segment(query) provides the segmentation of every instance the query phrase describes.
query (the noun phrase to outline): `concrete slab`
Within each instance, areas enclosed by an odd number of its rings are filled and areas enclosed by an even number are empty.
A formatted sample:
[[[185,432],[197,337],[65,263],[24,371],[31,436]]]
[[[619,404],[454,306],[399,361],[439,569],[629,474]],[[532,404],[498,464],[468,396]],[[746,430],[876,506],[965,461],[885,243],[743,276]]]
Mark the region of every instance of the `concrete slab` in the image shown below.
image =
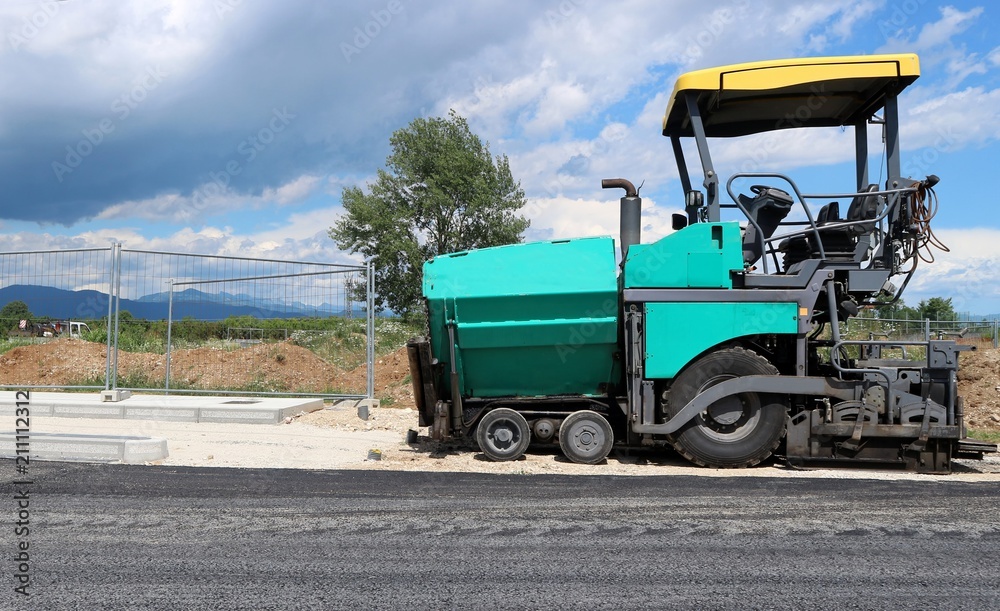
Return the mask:
[[[101,393],[31,392],[29,404],[30,414],[37,417],[49,416],[69,418],[98,418],[152,420],[186,422],[243,423],[273,424],[303,412],[311,412],[324,408],[323,398],[242,398],[211,396],[165,395],[134,395],[116,402],[106,402]],[[16,409],[14,392],[0,393],[0,417],[13,417]]]
[[[31,426],[29,455],[35,459],[138,464],[168,459],[167,438],[186,460],[192,460],[190,448],[203,446],[208,435],[218,439],[205,462],[214,465],[212,455],[226,456],[241,445],[255,453],[260,453],[253,440],[262,443],[251,430],[261,430],[261,438],[273,438],[276,430],[256,425],[283,423],[287,418],[324,409],[322,398],[267,398],[171,395],[134,395],[109,402],[103,394],[95,391],[90,393],[31,392],[27,404]],[[14,428],[25,425],[16,418],[17,392],[0,392],[0,425]],[[0,432],[0,457],[16,456],[15,432]],[[283,453],[294,447],[296,455],[303,450],[298,439],[289,439],[289,444],[280,446]],[[360,402],[356,399],[336,402],[342,409],[354,409]],[[314,451],[325,456],[328,449],[317,446]]]
[[[132,436],[95,435],[73,434],[43,433],[32,432],[27,438],[28,456],[33,459],[48,460],[98,462],[121,462],[127,464],[139,464],[168,458],[167,439]],[[0,432],[0,457],[12,458],[17,455],[17,441],[26,442],[23,435],[17,440],[14,432]]]

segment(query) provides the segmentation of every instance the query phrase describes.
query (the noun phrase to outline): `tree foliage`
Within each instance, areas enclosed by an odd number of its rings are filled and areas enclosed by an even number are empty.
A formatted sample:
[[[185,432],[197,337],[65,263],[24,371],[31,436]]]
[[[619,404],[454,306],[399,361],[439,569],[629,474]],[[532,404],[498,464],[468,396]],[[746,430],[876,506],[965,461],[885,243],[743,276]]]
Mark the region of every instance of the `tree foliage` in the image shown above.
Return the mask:
[[[921,300],[918,305],[917,309],[920,318],[935,321],[951,321],[956,320],[957,316],[952,303],[952,298],[933,297],[927,300]]]
[[[28,320],[30,323],[34,318],[26,303],[20,300],[13,300],[0,308],[0,329],[5,333],[17,327],[20,320]]]
[[[465,119],[451,110],[448,118],[418,118],[392,135],[390,142],[392,151],[374,182],[368,184],[368,193],[357,187],[344,188],[342,198],[345,213],[328,232],[338,246],[371,258],[375,276],[378,309],[387,307],[401,314],[409,313],[420,303],[422,264],[438,254],[520,242],[530,222],[517,212],[525,205],[524,192],[512,176],[506,155],[492,157],[488,144],[472,133]]]
[[[953,306],[952,298],[932,297],[925,300],[921,300],[916,307],[906,306],[902,299],[892,305],[880,306],[876,308],[879,318],[888,319],[922,320],[927,319],[934,321],[953,321],[958,318]]]
[[[919,319],[919,314],[915,308],[906,305],[903,299],[900,299],[893,304],[877,306],[876,311],[879,319],[892,319],[915,320]]]

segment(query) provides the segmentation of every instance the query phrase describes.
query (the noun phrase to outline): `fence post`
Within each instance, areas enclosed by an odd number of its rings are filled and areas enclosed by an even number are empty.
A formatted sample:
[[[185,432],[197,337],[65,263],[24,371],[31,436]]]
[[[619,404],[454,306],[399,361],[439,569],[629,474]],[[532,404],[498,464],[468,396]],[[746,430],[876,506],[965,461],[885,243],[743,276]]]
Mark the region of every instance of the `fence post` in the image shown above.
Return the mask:
[[[930,319],[925,317],[924,321],[925,325],[925,341],[930,341],[931,337],[930,323]]]
[[[366,391],[368,399],[374,399],[375,385],[374,379],[375,349],[375,320],[374,277],[372,263],[369,259],[367,263],[367,311],[366,330],[368,338],[368,347],[366,356],[367,364],[367,378]]]
[[[116,267],[114,293],[114,327],[112,379],[112,384],[111,389],[116,391],[118,380],[118,368],[120,321],[120,303],[121,281],[122,249],[122,244],[120,241],[117,245]]]
[[[111,386],[112,335],[112,321],[114,297],[114,288],[116,280],[116,251],[119,244],[113,241],[109,250],[110,272],[108,283],[108,312],[106,328],[106,361],[105,384],[105,390],[110,390]]]
[[[171,365],[172,316],[172,312],[174,285],[174,279],[168,279],[168,316],[167,321],[166,344],[165,369],[165,394],[169,394]]]
[[[998,330],[1000,330],[1000,319],[994,319],[993,324],[993,345],[994,349],[1000,348],[1000,337],[998,337]]]

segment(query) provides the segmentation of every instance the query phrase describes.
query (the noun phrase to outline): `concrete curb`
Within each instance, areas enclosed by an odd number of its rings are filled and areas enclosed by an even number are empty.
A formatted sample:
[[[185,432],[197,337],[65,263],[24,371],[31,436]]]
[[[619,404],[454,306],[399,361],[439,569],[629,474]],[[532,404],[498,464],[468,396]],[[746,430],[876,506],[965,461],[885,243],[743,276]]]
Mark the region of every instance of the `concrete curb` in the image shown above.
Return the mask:
[[[36,417],[99,418],[139,420],[256,424],[274,424],[282,422],[286,417],[295,416],[302,412],[316,411],[324,407],[323,398],[305,399],[258,399],[218,397],[135,395],[117,402],[103,402],[100,396],[80,393],[32,392],[30,403],[30,415]],[[16,407],[13,392],[0,399],[0,417],[14,417]]]
[[[28,441],[29,457],[33,459],[46,460],[96,462],[121,462],[127,464],[140,464],[152,461],[165,459],[168,455],[167,440],[162,438],[153,438],[129,436],[87,435],[42,433],[32,433],[25,439],[16,440],[13,432],[0,432],[0,456],[7,458],[16,457],[17,441]]]
[[[356,400],[342,400],[337,402],[328,409],[337,409],[346,408],[357,409],[357,414],[360,419],[367,421],[369,417],[369,411],[380,407],[380,400],[376,399],[365,399]]]

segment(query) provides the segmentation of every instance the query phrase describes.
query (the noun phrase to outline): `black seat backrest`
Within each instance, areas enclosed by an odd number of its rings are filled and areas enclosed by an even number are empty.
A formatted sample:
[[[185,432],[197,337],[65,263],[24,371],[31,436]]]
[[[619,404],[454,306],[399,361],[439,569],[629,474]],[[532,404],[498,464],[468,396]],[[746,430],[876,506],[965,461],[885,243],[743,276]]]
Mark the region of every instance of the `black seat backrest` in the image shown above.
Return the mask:
[[[816,221],[816,225],[822,225],[830,222],[834,222],[840,220],[839,209],[839,202],[834,201],[823,206],[817,216]]]
[[[876,218],[878,214],[879,196],[875,195],[866,195],[869,193],[880,191],[878,184],[870,184],[852,199],[845,221],[853,221],[872,220]],[[864,223],[847,228],[850,235],[857,236],[870,232],[874,225],[872,224]]]
[[[779,244],[779,251],[785,253],[783,263],[786,273],[789,268],[808,258],[818,258],[822,246],[822,251],[828,259],[861,261],[868,253],[881,201],[880,196],[869,193],[880,191],[878,185],[870,184],[852,199],[845,218],[839,219],[839,203],[835,201],[824,205],[816,216],[815,223],[819,231],[819,242],[814,234],[792,237]],[[844,227],[845,222],[870,221]]]
[[[758,237],[757,230],[753,223],[748,223],[743,240],[743,254],[744,262],[749,265],[760,259],[763,253],[763,241],[771,237],[780,223],[788,214],[793,204],[791,196],[783,190],[770,187],[763,190],[753,198],[740,195],[740,202],[747,211],[749,218],[755,221],[760,227],[763,236]]]

